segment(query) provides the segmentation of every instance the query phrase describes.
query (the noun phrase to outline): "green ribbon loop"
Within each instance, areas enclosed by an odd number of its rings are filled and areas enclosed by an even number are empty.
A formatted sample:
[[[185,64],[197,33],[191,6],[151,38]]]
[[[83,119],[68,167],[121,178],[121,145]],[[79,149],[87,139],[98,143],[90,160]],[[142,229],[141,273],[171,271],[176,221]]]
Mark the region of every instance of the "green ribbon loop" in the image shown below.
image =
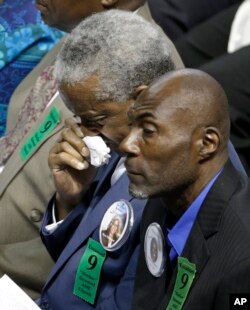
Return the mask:
[[[101,270],[106,257],[106,251],[100,243],[90,238],[89,238],[86,250],[84,252],[77,270],[73,293],[78,297],[93,305],[95,301],[98,286],[100,279]]]
[[[25,160],[31,156],[32,154],[38,147],[41,143],[52,131],[57,125],[59,123],[60,119],[60,113],[56,106],[52,107],[48,115],[43,121],[42,123],[33,135],[27,139],[22,147],[20,152],[22,161],[23,160]]]
[[[181,310],[185,301],[187,297],[192,284],[195,277],[196,269],[196,265],[190,262],[186,258],[182,257],[178,257],[178,269],[177,276],[174,289],[169,303],[166,309],[167,310]]]

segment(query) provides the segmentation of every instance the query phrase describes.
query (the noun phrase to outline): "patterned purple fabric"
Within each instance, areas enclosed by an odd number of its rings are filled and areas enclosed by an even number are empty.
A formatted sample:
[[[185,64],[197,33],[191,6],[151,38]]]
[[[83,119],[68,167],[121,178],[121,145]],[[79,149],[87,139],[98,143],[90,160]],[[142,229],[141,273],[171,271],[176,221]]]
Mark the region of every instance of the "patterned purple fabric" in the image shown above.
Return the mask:
[[[33,124],[44,110],[49,102],[57,91],[57,84],[53,74],[54,67],[51,66],[44,70],[40,76],[37,80],[34,86],[27,97],[23,106],[19,114],[17,123],[13,129],[5,136],[0,139],[0,166],[4,165],[15,150],[18,145],[20,141],[27,133]]]
[[[64,33],[58,30],[52,28],[44,24],[41,19],[40,12],[35,8],[34,1],[28,0],[5,0],[0,6],[0,136],[4,134],[6,122],[6,118],[8,105],[11,95],[17,86],[21,81],[37,64],[41,59],[58,41],[62,37]]]

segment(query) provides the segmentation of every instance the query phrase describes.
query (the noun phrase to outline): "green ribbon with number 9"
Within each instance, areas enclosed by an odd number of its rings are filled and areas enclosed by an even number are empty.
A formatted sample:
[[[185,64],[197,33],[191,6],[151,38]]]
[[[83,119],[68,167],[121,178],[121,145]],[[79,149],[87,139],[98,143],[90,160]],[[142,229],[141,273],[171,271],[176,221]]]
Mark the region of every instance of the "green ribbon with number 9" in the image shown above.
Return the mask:
[[[90,238],[89,238],[86,250],[84,252],[77,270],[73,293],[78,297],[93,305],[95,301],[96,297],[97,290],[100,279],[101,270],[106,257],[106,251],[100,243]]]
[[[190,262],[186,258],[182,257],[178,257],[178,271],[174,289],[169,303],[166,309],[167,310],[181,310],[186,299],[192,284],[195,277],[196,269],[196,265]]]

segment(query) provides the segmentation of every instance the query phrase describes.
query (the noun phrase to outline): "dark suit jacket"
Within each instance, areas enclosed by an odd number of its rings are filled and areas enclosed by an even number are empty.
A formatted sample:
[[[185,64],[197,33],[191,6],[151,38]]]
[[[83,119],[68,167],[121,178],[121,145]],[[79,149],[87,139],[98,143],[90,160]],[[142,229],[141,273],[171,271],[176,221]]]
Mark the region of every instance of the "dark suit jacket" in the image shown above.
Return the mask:
[[[83,309],[92,309],[93,307],[83,300],[75,296],[73,293],[76,271],[86,247],[89,237],[99,241],[99,230],[102,219],[106,211],[111,204],[120,199],[124,199],[130,202],[133,208],[134,214],[134,223],[133,228],[128,239],[122,247],[117,250],[112,252],[108,252],[103,267],[96,300],[94,307],[97,309],[129,309],[132,299],[134,275],[126,277],[125,270],[135,249],[139,242],[139,227],[142,214],[146,201],[135,199],[128,194],[128,179],[125,173],[110,189],[110,174],[112,173],[117,162],[117,155],[103,170],[97,178],[98,185],[94,190],[94,194],[89,206],[88,201],[78,206],[65,220],[53,234],[45,233],[44,226],[51,221],[51,209],[46,212],[42,228],[42,237],[49,251],[56,262],[54,267],[43,290],[39,305],[45,308],[56,310]],[[86,211],[88,215],[82,215]]]
[[[181,256],[185,257],[197,267],[196,275],[183,307],[187,310],[229,310],[229,293],[250,293],[250,186],[249,179],[236,171],[229,161],[211,189],[202,205]],[[171,268],[168,263],[162,276],[158,278],[151,275],[146,265],[143,248],[141,246],[134,292],[133,309],[166,309],[172,295],[177,273],[177,266],[171,273]],[[150,201],[145,209],[141,230],[141,237],[144,242],[145,231],[150,223],[157,222],[163,227],[165,210],[157,199]]]
[[[163,29],[170,39],[174,40],[179,37],[186,32],[196,25],[200,23],[219,12],[234,4],[243,1],[241,0],[175,0],[148,0],[149,7],[152,15],[154,19]]]

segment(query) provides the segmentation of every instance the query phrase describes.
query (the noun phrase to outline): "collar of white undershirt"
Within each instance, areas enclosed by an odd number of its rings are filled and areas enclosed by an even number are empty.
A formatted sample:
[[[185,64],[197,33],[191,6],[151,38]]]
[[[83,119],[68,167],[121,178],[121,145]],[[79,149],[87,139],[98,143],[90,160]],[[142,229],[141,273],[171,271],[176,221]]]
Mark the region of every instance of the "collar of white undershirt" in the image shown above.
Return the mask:
[[[55,99],[59,94],[59,91],[56,91],[54,95],[52,97],[49,102],[46,106],[46,109],[50,106]]]
[[[121,157],[117,164],[117,165],[111,177],[111,186],[113,186],[123,174],[126,170],[124,163],[125,161],[125,157]]]

